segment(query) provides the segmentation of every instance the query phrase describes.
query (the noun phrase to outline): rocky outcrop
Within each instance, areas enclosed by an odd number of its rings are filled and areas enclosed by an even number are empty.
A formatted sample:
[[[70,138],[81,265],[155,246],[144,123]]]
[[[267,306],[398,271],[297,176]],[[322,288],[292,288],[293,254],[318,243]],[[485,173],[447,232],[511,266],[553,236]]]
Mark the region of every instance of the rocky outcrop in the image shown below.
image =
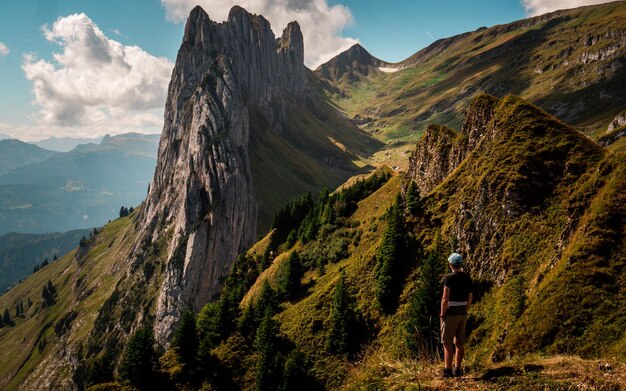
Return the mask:
[[[605,134],[604,134],[598,139],[598,143],[603,146],[607,147],[614,143],[621,138],[626,137],[626,110],[616,116],[610,123]]]
[[[614,130],[623,126],[626,125],[626,110],[615,117],[611,122],[608,127],[606,133],[610,133]]]
[[[445,237],[453,238],[458,251],[468,256],[469,264],[476,276],[500,283],[505,281],[513,265],[521,260],[511,257],[510,252],[518,251],[517,241],[522,239],[516,221],[530,221],[548,210],[548,205],[572,205],[559,221],[552,221],[548,233],[554,237],[555,249],[552,255],[557,260],[577,226],[581,208],[589,199],[575,194],[573,189],[586,189],[578,181],[584,181],[585,174],[595,170],[599,161],[605,156],[605,151],[572,128],[539,109],[518,98],[510,97],[499,100],[482,94],[473,100],[468,110],[462,130],[458,135],[446,127],[430,126],[425,135],[418,143],[410,161],[409,172],[411,177],[419,186],[420,192],[432,200],[437,209],[434,221],[446,221],[441,228]]]
[[[427,194],[445,179],[485,137],[493,137],[494,129],[488,125],[498,100],[488,95],[480,95],[474,99],[466,115],[465,121],[460,135],[448,128],[436,125],[430,125],[423,136],[417,144],[415,150],[409,160],[409,175],[416,183],[422,194]]]
[[[199,6],[189,16],[169,87],[156,171],[144,206],[139,217],[142,231],[131,258],[135,264],[146,256],[146,249],[165,241],[167,257],[164,276],[158,295],[154,327],[156,340],[166,346],[181,312],[189,308],[198,311],[220,288],[220,281],[228,272],[238,253],[252,242],[256,235],[257,205],[248,154],[251,109],[260,111],[275,132],[280,133],[289,108],[296,104],[304,95],[306,83],[302,34],[297,23],[290,23],[279,39],[275,39],[268,21],[261,16],[253,15],[238,6],[232,9],[226,22],[215,24]]]

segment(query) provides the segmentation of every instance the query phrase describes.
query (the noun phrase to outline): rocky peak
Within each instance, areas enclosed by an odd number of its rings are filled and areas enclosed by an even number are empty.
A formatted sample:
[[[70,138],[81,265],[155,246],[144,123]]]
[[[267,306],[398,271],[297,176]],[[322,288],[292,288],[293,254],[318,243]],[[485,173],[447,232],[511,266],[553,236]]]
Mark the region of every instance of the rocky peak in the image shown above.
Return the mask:
[[[456,133],[449,128],[436,125],[429,125],[424,135],[417,144],[415,150],[410,158],[409,169],[409,174],[416,182],[422,194],[430,192],[450,174],[485,137],[493,137],[494,129],[489,125],[498,102],[496,98],[485,94],[475,97],[470,105],[460,134]]]
[[[304,97],[306,82],[302,33],[297,23],[293,22],[286,27],[281,37],[276,39],[267,20],[261,16],[251,14],[240,7],[233,7],[224,23],[213,22],[202,8],[196,7],[190,12],[170,82],[156,170],[146,201],[139,217],[141,230],[140,237],[130,258],[135,265],[147,257],[147,248],[153,248],[156,243],[167,243],[164,279],[159,289],[154,329],[156,338],[162,345],[167,345],[181,313],[188,308],[198,311],[220,288],[220,280],[225,277],[239,252],[254,240],[256,233],[257,206],[248,153],[251,109],[260,112],[276,132],[280,133],[288,110]]]
[[[372,55],[363,47],[358,43],[336,56],[327,62],[319,66],[316,71],[320,73],[326,79],[334,81],[338,81],[345,77],[350,81],[354,81],[373,73],[380,72],[379,68],[393,65],[377,58]]]

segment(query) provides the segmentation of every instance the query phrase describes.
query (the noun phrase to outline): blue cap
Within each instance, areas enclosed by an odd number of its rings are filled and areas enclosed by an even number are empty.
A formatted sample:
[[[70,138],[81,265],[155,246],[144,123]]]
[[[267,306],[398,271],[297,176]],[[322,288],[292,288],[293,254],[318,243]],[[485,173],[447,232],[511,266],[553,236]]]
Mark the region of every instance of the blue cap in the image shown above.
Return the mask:
[[[452,253],[448,258],[448,262],[453,265],[459,265],[463,263],[463,260],[461,255],[457,253]]]

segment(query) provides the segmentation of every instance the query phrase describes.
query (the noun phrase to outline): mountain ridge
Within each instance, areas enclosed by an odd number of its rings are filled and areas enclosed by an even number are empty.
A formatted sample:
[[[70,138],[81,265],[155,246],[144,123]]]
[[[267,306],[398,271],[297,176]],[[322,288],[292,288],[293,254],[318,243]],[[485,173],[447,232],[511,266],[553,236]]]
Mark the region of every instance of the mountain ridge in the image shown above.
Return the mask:
[[[621,20],[626,13],[626,5],[623,1],[604,4],[559,11],[528,19],[481,29],[438,41],[397,64],[403,64],[397,72],[385,74],[373,74],[353,82],[331,80],[316,72],[326,86],[326,94],[358,126],[390,144],[391,157],[385,153],[376,160],[380,163],[397,165],[430,123],[436,123],[454,128],[461,127],[462,115],[472,96],[482,92],[497,96],[511,94],[521,96],[577,127],[580,131],[596,140],[603,135],[608,125],[626,106],[617,86],[625,81],[626,35]]]

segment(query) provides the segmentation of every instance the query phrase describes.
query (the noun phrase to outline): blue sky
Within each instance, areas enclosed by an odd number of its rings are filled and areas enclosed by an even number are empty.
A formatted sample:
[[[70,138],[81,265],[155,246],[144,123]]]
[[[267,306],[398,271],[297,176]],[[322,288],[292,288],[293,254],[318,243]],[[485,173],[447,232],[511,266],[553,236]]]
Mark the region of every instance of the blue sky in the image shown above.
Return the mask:
[[[388,61],[400,61],[437,39],[487,26],[514,21],[535,13],[573,4],[596,2],[603,0],[461,0],[437,1],[411,0],[368,1],[358,0],[237,0],[22,0],[3,2],[0,14],[0,42],[8,48],[8,53],[0,49],[0,133],[29,140],[51,136],[93,136],[131,131],[160,132],[165,92],[182,34],[185,16],[196,3],[200,3],[214,20],[223,20],[232,5],[237,2],[252,12],[261,13],[267,16],[276,32],[280,32],[290,19],[298,19],[305,33],[306,65],[315,66],[358,41],[374,55]],[[122,61],[137,64],[128,74],[117,73],[118,68],[103,67],[101,72],[92,70],[99,66],[92,44],[103,45]],[[82,17],[66,18],[70,15],[84,13]],[[60,17],[64,23],[54,24]],[[53,59],[55,53],[63,56]]]
[[[342,3],[350,8],[354,17],[354,24],[344,31],[347,36],[357,37],[365,48],[378,58],[392,62],[398,62],[408,57],[420,49],[430,45],[434,40],[474,30],[482,26],[491,26],[525,18],[525,12],[520,2],[515,0],[469,0],[426,1],[420,0],[408,1],[398,0],[376,1],[344,0],[331,3]]]

